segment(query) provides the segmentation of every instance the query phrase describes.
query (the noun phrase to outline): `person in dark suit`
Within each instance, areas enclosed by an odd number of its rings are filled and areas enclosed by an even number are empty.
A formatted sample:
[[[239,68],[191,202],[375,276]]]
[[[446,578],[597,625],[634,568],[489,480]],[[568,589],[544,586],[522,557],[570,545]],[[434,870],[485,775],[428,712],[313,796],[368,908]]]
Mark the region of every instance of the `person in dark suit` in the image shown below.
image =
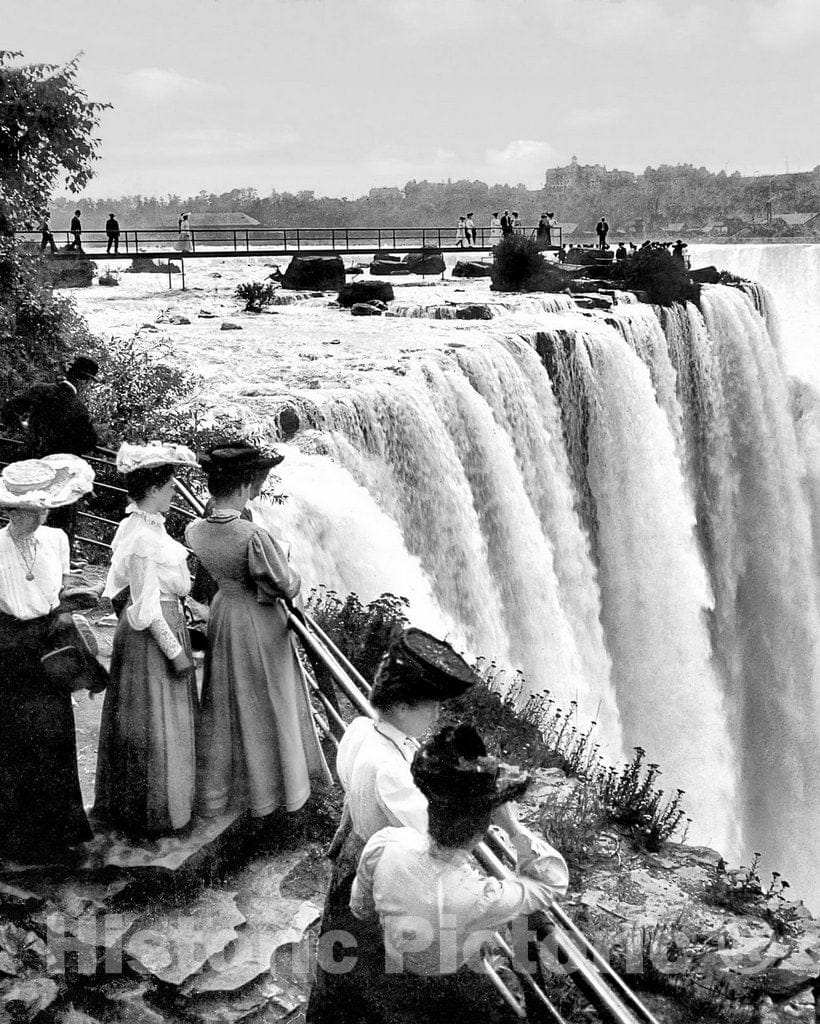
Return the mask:
[[[67,251],[74,251],[83,252],[81,241],[81,234],[82,230],[80,210],[75,210],[74,216],[72,217],[70,225],[70,230],[72,234],[72,241],[67,247]]]
[[[34,385],[23,394],[6,402],[0,413],[3,422],[12,427],[26,426],[26,439],[21,459],[39,458],[56,453],[68,453],[80,456],[93,452],[98,443],[98,437],[93,421],[83,400],[83,394],[97,377],[99,366],[90,356],[80,355],[74,361],[63,379],[55,384],[42,383]],[[75,503],[51,511],[49,525],[65,530],[72,548],[76,528],[77,508]]]
[[[110,253],[113,245],[114,254],[118,253],[120,229],[118,221],[115,217],[114,213],[110,213],[105,225],[107,237],[107,247],[106,252]]]
[[[603,214],[596,227],[596,233],[598,237],[599,247],[602,250],[606,248],[607,240],[607,235],[609,230],[609,226],[605,216]]]

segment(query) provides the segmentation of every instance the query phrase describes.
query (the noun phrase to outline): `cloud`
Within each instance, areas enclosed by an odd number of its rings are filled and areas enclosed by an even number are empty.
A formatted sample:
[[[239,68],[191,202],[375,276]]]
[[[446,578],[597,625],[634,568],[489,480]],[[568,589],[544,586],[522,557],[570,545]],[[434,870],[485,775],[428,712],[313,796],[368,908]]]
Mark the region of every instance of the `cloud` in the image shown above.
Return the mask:
[[[486,160],[489,166],[504,170],[513,170],[517,167],[528,170],[536,163],[542,169],[548,165],[544,162],[550,160],[554,154],[551,146],[543,141],[524,139],[518,139],[510,142],[503,150],[491,149],[486,150]]]
[[[184,76],[173,70],[154,67],[141,68],[122,76],[123,87],[129,93],[137,98],[156,102],[168,99],[193,98],[212,96],[224,92],[224,88],[198,79]]]

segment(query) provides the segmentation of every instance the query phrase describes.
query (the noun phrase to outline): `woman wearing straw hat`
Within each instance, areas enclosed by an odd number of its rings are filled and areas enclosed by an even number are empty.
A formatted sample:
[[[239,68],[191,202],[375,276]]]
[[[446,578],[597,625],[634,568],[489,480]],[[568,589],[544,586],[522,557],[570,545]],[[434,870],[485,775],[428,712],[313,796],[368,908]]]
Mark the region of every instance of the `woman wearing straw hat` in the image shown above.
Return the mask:
[[[283,548],[262,525],[240,518],[245,503],[258,492],[260,476],[281,462],[284,456],[241,442],[200,455],[214,502],[209,516],[188,526],[185,539],[219,587],[211,606],[197,748],[197,810],[205,817],[216,817],[230,808],[250,807],[253,817],[270,820],[276,810],[297,811],[310,798],[311,783],[331,781],[315,730],[305,682],[289,634],[285,604],[297,600],[301,585],[300,577],[289,565]]]
[[[192,816],[195,779],[195,725],[197,694],[189,641],[180,600],[191,590],[186,548],[166,534],[164,519],[174,494],[174,472],[180,467],[197,465],[193,452],[183,446],[154,443],[147,445],[122,444],[115,461],[132,501],[112,543],[112,560],[103,596],[113,597],[128,589],[130,598],[120,616],[113,644],[110,684],[103,709],[97,767],[95,819],[133,835],[161,835],[185,828]]]
[[[83,807],[77,768],[76,743],[71,691],[84,663],[71,646],[71,636],[54,640],[62,619],[67,619],[69,632],[76,634],[69,617],[58,614],[63,577],[69,570],[69,546],[64,531],[43,525],[49,510],[73,503],[93,488],[94,472],[88,464],[72,454],[53,454],[43,459],[27,460],[7,466],[0,475],[0,507],[10,521],[0,532],[0,770],[0,855],[15,861],[37,863],[68,860],[91,835]]]

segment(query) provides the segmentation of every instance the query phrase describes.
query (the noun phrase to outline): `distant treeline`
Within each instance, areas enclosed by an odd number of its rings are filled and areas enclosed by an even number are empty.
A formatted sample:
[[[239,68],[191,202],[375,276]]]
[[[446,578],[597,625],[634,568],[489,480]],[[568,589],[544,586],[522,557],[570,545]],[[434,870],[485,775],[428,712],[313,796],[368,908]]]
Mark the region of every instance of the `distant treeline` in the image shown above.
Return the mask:
[[[266,226],[335,227],[349,225],[376,226],[454,225],[459,217],[474,212],[476,224],[488,224],[493,211],[517,210],[524,224],[534,224],[543,210],[553,211],[558,222],[578,224],[589,232],[603,213],[615,227],[641,221],[650,229],[681,221],[692,223],[731,218],[763,223],[769,201],[775,213],[820,211],[820,165],[810,172],[754,177],[710,171],[687,164],[649,167],[641,174],[608,169],[599,165],[580,165],[574,158],[572,164],[546,171],[546,188],[531,190],[522,185],[489,185],[481,181],[409,181],[401,188],[372,188],[367,195],[352,199],[315,196],[313,191],[259,193],[253,188],[239,188],[219,194],[202,191],[196,196],[169,195],[158,197],[135,195],[102,199],[59,197],[51,203],[53,228],[66,228],[74,208],[82,209],[85,229],[101,229],[109,213],[115,212],[122,228],[176,227],[179,212],[191,212],[193,225],[207,225],[209,215],[243,212]]]

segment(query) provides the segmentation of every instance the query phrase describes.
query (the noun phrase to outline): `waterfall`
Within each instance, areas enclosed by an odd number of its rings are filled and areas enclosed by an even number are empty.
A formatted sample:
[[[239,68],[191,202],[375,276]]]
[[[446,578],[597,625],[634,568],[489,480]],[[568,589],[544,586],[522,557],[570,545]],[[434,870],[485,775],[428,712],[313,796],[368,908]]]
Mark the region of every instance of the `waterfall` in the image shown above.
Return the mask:
[[[661,765],[666,793],[679,786],[693,821],[691,838],[714,845],[736,862],[761,849],[766,864],[784,872],[804,899],[816,899],[811,836],[817,834],[819,798],[814,766],[820,720],[816,674],[820,561],[820,391],[806,381],[790,395],[784,366],[794,373],[794,317],[762,287],[705,286],[699,303],[662,310],[634,303],[582,314],[567,297],[508,297],[491,303],[493,319],[485,324],[428,323],[425,343],[400,377],[374,372],[367,383],[305,392],[296,404],[320,439],[313,451],[284,463],[283,480],[291,498],[268,514],[295,546],[294,559],[307,579],[370,598],[383,590],[408,596],[413,620],[450,636],[466,651],[525,674],[525,697],[548,690],[564,709],[577,699],[580,721],[598,718],[597,735],[616,764],[630,746],[641,746]],[[384,320],[385,345],[398,325]],[[400,324],[404,340],[418,328]]]
[[[671,784],[687,790],[689,806],[697,808],[694,830],[699,840],[716,844],[725,850],[737,850],[738,830],[734,812],[737,788],[733,740],[727,724],[720,677],[713,659],[706,617],[714,602],[695,536],[695,519],[668,419],[657,403],[649,370],[615,329],[599,326],[577,336],[573,356],[575,380],[582,382],[588,413],[586,436],[587,478],[595,503],[604,628],[613,663],[613,676],[627,744],[646,748],[651,759],[663,765]]]
[[[814,759],[820,740],[820,705],[816,672],[818,626],[810,514],[801,480],[802,466],[783,377],[763,320],[757,315],[747,297],[735,290],[709,287],[702,296],[705,330],[693,333],[693,343],[701,350],[696,361],[717,399],[704,405],[705,471],[701,479],[712,549],[715,590],[717,647],[727,669],[733,730],[740,739],[740,768],[744,781],[744,820],[749,838],[773,866],[788,865],[791,880],[805,886],[813,881],[813,854],[807,851],[806,836],[817,835],[820,824],[820,791]]]

